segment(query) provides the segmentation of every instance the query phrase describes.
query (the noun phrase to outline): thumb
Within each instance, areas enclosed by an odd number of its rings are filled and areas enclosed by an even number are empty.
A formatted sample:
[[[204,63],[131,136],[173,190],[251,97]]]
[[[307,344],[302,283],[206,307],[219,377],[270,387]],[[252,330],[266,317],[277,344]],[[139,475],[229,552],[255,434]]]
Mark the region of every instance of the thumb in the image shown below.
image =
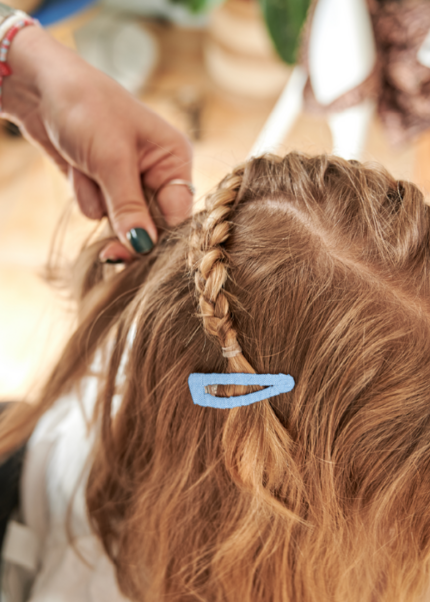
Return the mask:
[[[118,165],[106,172],[99,182],[105,201],[107,211],[113,230],[123,244],[135,253],[140,254],[148,253],[152,249],[158,238],[157,230],[148,209],[141,186],[140,174],[136,167],[132,169],[133,161],[121,161]]]

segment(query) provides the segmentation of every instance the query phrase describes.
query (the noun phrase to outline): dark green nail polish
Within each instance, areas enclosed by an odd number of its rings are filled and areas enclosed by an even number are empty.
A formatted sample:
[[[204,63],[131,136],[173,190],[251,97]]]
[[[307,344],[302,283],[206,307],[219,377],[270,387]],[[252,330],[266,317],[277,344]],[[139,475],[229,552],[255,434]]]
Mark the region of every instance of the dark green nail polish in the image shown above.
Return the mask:
[[[120,259],[106,259],[104,263],[109,264],[120,264],[124,263],[124,260]]]
[[[127,233],[127,237],[133,248],[137,253],[141,254],[148,253],[152,249],[154,245],[151,239],[145,229],[139,228],[133,228]]]

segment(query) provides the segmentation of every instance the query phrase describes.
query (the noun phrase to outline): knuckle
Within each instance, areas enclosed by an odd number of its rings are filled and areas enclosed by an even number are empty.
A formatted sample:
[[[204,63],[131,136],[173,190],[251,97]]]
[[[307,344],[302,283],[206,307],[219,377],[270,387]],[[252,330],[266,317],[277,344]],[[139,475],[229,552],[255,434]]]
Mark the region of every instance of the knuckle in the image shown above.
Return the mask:
[[[127,218],[132,215],[142,215],[146,217],[148,214],[148,210],[144,202],[140,200],[127,199],[123,199],[112,202],[109,213],[110,218],[112,222],[117,223],[123,222]]]

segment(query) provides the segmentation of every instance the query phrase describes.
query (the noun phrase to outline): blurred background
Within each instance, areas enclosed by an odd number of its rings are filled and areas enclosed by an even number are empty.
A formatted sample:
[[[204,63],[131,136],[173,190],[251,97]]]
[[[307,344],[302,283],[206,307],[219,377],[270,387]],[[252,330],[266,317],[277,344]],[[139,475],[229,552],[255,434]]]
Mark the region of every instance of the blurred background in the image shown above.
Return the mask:
[[[196,204],[233,167],[251,154],[270,151],[282,154],[294,149],[313,154],[333,151],[347,158],[380,162],[398,178],[415,180],[426,193],[430,155],[430,37],[430,3],[426,0],[227,0],[44,0],[13,0],[6,3],[35,15],[57,40],[71,47],[91,63],[110,75],[192,139],[195,153],[194,180],[197,189]],[[32,399],[73,326],[73,306],[64,293],[46,284],[42,276],[53,238],[61,229],[61,220],[68,215],[62,250],[65,259],[72,258],[94,228],[76,209],[68,182],[42,153],[22,138],[16,126],[0,120],[0,400]]]

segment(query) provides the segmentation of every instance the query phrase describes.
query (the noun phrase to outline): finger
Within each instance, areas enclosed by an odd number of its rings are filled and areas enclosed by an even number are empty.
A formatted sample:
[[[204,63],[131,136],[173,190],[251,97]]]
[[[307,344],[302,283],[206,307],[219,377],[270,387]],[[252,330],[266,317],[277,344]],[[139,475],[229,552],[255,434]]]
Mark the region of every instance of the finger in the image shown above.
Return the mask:
[[[141,169],[144,174],[144,185],[156,192],[158,204],[169,226],[177,225],[189,217],[192,211],[193,199],[193,194],[186,185],[170,184],[171,180],[182,180],[191,184],[192,178],[192,149],[188,140],[183,135],[177,135],[176,145],[170,150],[159,148],[153,152],[151,158],[154,164],[147,166],[148,155],[142,163]]]
[[[193,200],[193,195],[187,186],[183,185],[166,183],[157,195],[157,201],[169,226],[174,226],[180,223],[186,219],[191,215]]]
[[[69,168],[69,177],[75,193],[77,201],[82,212],[85,216],[91,219],[101,219],[106,213],[103,198],[103,196],[99,187],[93,180],[75,168]]]
[[[138,254],[146,253],[151,250],[158,238],[156,227],[151,217],[143,195],[136,157],[130,158],[124,157],[114,165],[105,162],[106,171],[100,177],[100,184],[104,197],[107,210],[112,227],[122,243],[130,250]]]
[[[126,247],[124,247],[120,241],[116,240],[108,243],[104,249],[100,252],[99,257],[100,261],[104,263],[130,263],[135,258]]]

